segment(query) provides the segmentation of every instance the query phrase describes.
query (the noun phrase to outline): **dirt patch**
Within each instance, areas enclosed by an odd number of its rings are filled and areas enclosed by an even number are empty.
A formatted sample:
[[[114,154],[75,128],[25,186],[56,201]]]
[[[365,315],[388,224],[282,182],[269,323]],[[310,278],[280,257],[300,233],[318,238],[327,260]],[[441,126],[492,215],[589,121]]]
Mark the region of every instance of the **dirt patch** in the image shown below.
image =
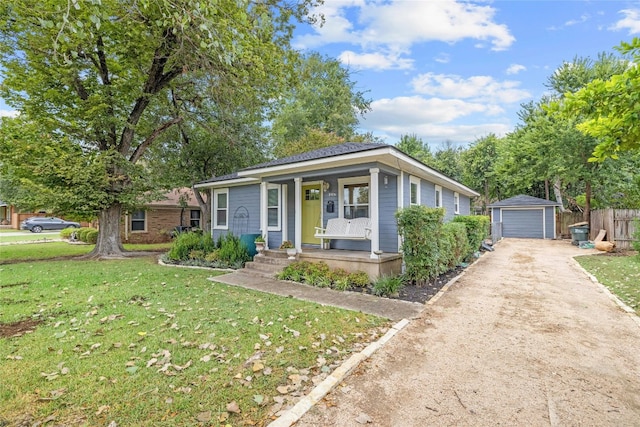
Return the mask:
[[[33,332],[42,322],[42,320],[25,319],[27,320],[24,320],[12,323],[0,323],[0,338],[19,337],[27,333]]]

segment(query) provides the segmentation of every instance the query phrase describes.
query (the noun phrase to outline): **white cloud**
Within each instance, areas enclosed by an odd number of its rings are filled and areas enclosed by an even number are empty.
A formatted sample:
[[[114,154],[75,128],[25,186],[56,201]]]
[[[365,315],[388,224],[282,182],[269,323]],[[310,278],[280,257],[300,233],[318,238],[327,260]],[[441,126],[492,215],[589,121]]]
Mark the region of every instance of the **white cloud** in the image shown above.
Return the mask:
[[[344,64],[350,67],[360,69],[386,70],[395,69],[409,69],[413,68],[413,59],[401,58],[394,54],[386,55],[382,53],[365,53],[361,54],[351,51],[344,51],[339,55],[338,59]]]
[[[437,56],[434,59],[436,62],[445,64],[450,62],[450,55],[445,53],[442,53]]]
[[[385,98],[373,101],[371,105],[371,111],[366,116],[366,121],[373,121],[379,126],[389,127],[389,126],[412,127],[437,123],[448,123],[458,118],[475,114],[497,115],[504,112],[499,106],[465,101],[457,99],[425,98],[418,96],[407,97]]]
[[[413,79],[411,83],[415,92],[421,94],[433,96],[440,96],[450,98],[456,98],[469,99],[477,101],[499,103],[514,103],[519,102],[532,96],[528,91],[519,88],[520,82],[507,80],[500,82],[495,80],[490,76],[473,76],[467,79],[457,75],[450,75],[429,73],[419,75]]]
[[[314,12],[325,16],[325,25],[312,27],[314,32],[297,37],[293,46],[302,49],[311,49],[333,43],[347,43],[358,46],[366,53],[375,52],[381,49],[388,53],[384,56],[399,58],[404,54],[408,54],[413,44],[435,41],[454,43],[467,39],[480,40],[479,48],[489,44],[492,50],[506,50],[515,40],[506,25],[494,22],[495,9],[490,6],[452,0],[430,1],[395,1],[384,3],[374,0],[331,0],[318,7]],[[379,61],[373,61],[374,66],[378,66]]]
[[[629,34],[636,34],[640,33],[640,9],[627,9],[619,11],[626,16],[614,24],[610,29],[615,30],[621,30],[628,29]]]
[[[563,25],[567,27],[576,25],[582,23],[586,22],[591,17],[587,14],[584,14],[580,16],[580,18],[567,21],[567,22]]]
[[[8,110],[0,109],[0,117],[17,117],[19,114],[19,112],[14,110]]]
[[[519,64],[512,64],[506,69],[506,74],[510,75],[514,75],[517,74],[522,71],[526,71],[527,68],[523,65]]]

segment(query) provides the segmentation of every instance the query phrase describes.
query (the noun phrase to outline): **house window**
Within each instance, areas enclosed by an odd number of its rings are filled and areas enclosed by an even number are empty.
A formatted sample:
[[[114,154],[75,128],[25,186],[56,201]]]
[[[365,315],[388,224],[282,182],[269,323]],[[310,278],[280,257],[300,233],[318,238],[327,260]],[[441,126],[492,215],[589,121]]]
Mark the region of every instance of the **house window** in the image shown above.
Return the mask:
[[[455,192],[454,193],[454,212],[455,214],[459,214],[459,193]]]
[[[139,210],[132,213],[131,218],[131,231],[143,232],[146,231],[146,212],[143,210]]]
[[[201,228],[200,224],[201,218],[201,212],[198,208],[198,210],[191,210],[190,213],[190,227],[195,228]]]
[[[339,180],[339,185],[341,189],[341,198],[340,202],[342,207],[342,214],[343,218],[348,219],[363,217],[369,217],[369,182],[368,177],[362,177],[360,178],[351,178]]]
[[[420,179],[416,177],[411,176],[410,179],[410,205],[419,205],[420,203]]]
[[[442,187],[438,185],[436,185],[435,188],[435,207],[437,208],[442,207]]]
[[[228,188],[224,189],[214,190],[213,210],[214,214],[214,229],[228,229]]]
[[[267,225],[269,231],[280,231],[281,226],[280,222],[281,214],[280,216],[281,196],[281,185],[269,184],[267,188]]]

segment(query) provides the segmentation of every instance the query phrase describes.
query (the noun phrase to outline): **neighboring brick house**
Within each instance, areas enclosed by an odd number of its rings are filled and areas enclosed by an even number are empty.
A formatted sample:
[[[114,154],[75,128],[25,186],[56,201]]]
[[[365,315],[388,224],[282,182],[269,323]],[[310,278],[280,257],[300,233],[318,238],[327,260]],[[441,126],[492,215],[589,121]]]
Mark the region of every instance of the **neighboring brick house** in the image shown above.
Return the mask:
[[[121,222],[121,235],[124,243],[159,243],[171,240],[171,232],[178,226],[197,228],[201,228],[201,211],[196,200],[192,188],[180,188],[165,194],[163,199],[149,203],[144,208],[137,211],[125,213]],[[182,208],[179,201],[182,195],[186,203],[186,207]]]

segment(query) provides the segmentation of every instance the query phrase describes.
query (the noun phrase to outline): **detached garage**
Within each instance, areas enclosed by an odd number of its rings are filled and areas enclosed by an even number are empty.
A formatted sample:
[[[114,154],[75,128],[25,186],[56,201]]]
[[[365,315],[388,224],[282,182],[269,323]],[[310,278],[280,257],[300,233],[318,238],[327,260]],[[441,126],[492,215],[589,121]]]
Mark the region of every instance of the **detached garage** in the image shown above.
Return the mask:
[[[560,205],[559,203],[526,195],[519,195],[488,205],[491,210],[492,228],[501,230],[502,237],[526,238],[555,239],[556,221],[555,208]]]

